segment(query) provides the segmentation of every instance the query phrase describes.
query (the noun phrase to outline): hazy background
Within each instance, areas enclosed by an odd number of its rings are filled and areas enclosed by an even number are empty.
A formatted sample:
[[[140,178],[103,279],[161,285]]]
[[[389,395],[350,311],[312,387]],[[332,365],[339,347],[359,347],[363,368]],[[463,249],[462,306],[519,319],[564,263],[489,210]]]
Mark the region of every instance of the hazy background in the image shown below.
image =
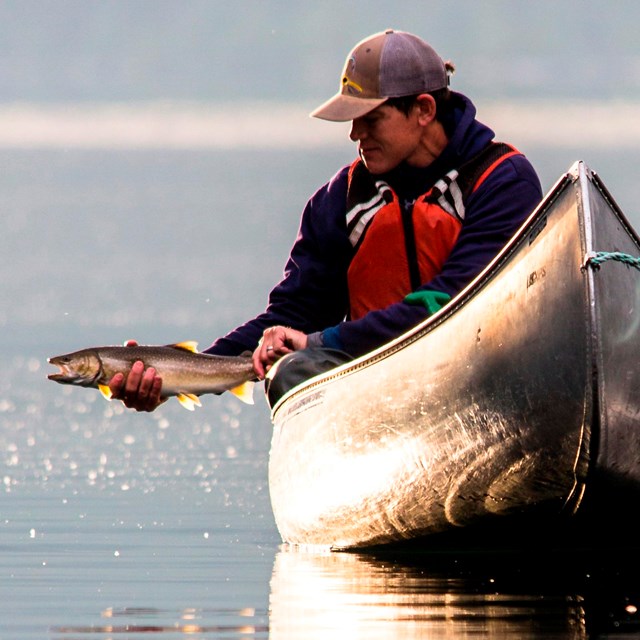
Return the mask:
[[[337,1],[241,0],[1,0],[0,7],[0,251],[0,345],[32,345],[43,351],[84,341],[119,341],[133,335],[149,341],[194,338],[204,344],[263,309],[268,291],[279,278],[306,198],[354,155],[347,125],[309,119],[308,111],[335,92],[346,53],[361,38],[388,27],[413,31],[431,42],[443,57],[457,64],[452,87],[469,95],[477,105],[478,117],[529,156],[539,171],[545,191],[578,158],[600,173],[629,218],[640,224],[635,200],[640,138],[640,5],[632,0],[597,2],[587,0]]]
[[[480,98],[583,98],[591,100],[620,98],[637,99],[640,95],[640,48],[637,30],[639,6],[634,0],[614,0],[606,3],[587,0],[496,0],[404,1],[395,3],[372,0],[302,2],[287,0],[49,0],[3,0],[0,4],[0,91],[4,101],[55,102],[178,100],[223,102],[272,100],[280,102],[318,101],[337,86],[339,71],[348,48],[359,39],[387,27],[413,31],[431,42],[442,55],[459,65],[455,86]]]

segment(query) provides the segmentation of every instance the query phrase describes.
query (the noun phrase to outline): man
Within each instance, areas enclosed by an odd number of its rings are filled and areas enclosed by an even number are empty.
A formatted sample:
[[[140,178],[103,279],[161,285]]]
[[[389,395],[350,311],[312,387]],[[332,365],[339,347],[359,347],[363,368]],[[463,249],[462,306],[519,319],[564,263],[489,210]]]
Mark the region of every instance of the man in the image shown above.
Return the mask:
[[[449,76],[453,69],[427,43],[410,33],[388,30],[360,41],[346,58],[339,92],[310,115],[332,121],[352,121],[350,137],[358,146],[358,160],[343,168],[313,195],[303,211],[299,232],[287,263],[283,279],[272,291],[265,312],[215,341],[205,352],[227,356],[252,350],[255,373],[260,380],[280,357],[312,346],[337,349],[355,357],[365,353],[399,335],[434,313],[468,284],[491,261],[543,197],[539,180],[528,159],[510,146],[493,142],[494,132],[475,119],[475,108],[467,97],[449,90]],[[131,408],[153,410],[161,400],[161,379],[138,362],[126,379],[118,373],[111,382],[112,391]]]

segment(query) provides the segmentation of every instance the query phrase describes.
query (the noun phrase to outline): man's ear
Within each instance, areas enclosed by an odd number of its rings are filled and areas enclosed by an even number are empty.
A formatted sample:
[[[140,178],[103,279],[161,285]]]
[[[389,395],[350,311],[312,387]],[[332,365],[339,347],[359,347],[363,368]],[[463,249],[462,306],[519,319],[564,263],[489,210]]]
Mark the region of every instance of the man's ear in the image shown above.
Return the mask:
[[[434,98],[429,94],[421,94],[417,97],[416,101],[419,111],[418,115],[420,123],[425,125],[434,120],[436,116],[436,103]]]

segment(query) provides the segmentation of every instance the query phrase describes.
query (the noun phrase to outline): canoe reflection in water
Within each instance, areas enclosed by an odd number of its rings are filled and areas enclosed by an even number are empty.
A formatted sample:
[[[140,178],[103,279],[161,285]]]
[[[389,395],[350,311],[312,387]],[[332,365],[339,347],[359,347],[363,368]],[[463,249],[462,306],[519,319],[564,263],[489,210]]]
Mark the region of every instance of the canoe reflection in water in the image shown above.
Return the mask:
[[[601,633],[640,631],[637,610],[640,606],[639,589],[633,597],[626,590],[630,585],[619,572],[604,568],[611,560],[607,557],[600,566],[553,555],[539,556],[504,553],[473,555],[468,553],[439,555],[435,554],[398,562],[387,557],[339,552],[315,552],[286,547],[276,555],[271,587],[269,638],[273,640],[342,638],[375,640],[379,638],[490,638],[494,640],[559,638],[573,640],[599,637]]]

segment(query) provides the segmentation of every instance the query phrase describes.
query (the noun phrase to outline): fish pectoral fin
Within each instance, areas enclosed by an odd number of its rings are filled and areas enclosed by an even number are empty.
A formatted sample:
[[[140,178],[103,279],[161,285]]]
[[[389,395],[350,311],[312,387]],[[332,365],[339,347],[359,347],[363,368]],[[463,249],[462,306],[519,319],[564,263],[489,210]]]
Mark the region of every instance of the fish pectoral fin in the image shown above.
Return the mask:
[[[240,400],[248,404],[254,405],[253,391],[255,383],[252,381],[248,381],[240,385],[228,390],[233,394],[237,396]]]
[[[198,396],[190,393],[179,393],[176,397],[182,406],[188,410],[194,411],[196,406],[202,406]]]
[[[105,399],[110,400],[111,400],[113,395],[108,385],[103,384],[99,384],[98,389]]]
[[[195,353],[198,353],[197,347],[199,343],[196,341],[183,341],[183,342],[167,345],[165,346],[172,348],[184,350]]]

